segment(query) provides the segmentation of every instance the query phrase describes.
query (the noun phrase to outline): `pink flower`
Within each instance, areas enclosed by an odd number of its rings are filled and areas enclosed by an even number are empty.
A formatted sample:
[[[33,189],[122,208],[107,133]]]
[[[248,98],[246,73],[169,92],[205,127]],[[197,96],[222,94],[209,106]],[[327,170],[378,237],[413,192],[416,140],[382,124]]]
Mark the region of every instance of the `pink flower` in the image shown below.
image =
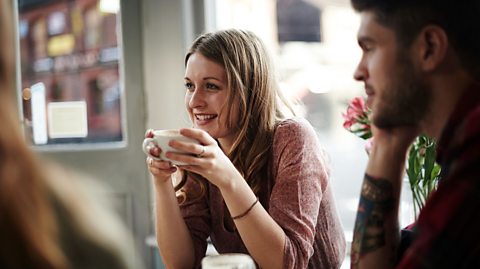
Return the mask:
[[[357,115],[361,115],[368,111],[368,108],[366,107],[364,99],[360,97],[354,97],[350,103],[349,108],[351,108]]]
[[[366,139],[371,137],[371,131],[369,118],[368,118],[370,111],[366,105],[364,99],[360,97],[354,97],[348,105],[346,113],[342,113],[343,118],[345,120],[343,124],[344,128],[360,137]]]
[[[364,98],[358,97],[356,97],[352,99],[352,100],[348,105],[346,113],[342,113],[342,115],[345,120],[353,123],[366,116],[368,112],[368,108],[367,108],[363,99]],[[347,125],[350,126],[352,125]]]
[[[353,118],[350,118],[346,117],[343,113],[342,116],[343,116],[345,120],[343,124],[343,127],[348,130],[351,128],[351,127],[355,122]]]

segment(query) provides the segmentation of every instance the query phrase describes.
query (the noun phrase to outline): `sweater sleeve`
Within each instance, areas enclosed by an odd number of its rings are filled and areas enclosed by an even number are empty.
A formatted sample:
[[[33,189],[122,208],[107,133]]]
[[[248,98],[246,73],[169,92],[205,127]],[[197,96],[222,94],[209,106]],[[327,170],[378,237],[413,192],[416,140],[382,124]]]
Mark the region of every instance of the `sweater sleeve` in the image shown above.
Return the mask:
[[[180,196],[184,201],[180,203],[180,209],[185,222],[188,228],[193,241],[195,252],[195,264],[193,268],[200,268],[202,258],[205,256],[207,247],[207,239],[211,232],[211,216],[207,201],[208,193],[201,195],[202,193],[207,191],[207,184],[204,182],[200,183],[188,178],[187,182],[183,189],[182,193],[187,196]]]
[[[286,235],[284,254],[284,268],[307,268],[309,260],[314,251],[314,242],[321,201],[328,179],[328,171],[325,166],[325,162],[314,128],[305,120],[287,120],[277,127],[274,140],[274,174],[275,184],[272,190],[269,212],[274,220],[282,227]]]

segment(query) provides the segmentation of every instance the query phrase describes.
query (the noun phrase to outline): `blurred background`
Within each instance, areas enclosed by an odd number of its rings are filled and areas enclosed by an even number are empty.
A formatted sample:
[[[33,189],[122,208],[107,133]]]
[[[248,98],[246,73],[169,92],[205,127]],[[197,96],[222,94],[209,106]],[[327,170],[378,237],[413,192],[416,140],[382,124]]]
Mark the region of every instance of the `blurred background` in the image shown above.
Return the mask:
[[[282,89],[287,96],[301,101],[304,115],[316,129],[320,141],[328,155],[331,167],[331,182],[347,240],[351,240],[360,187],[367,158],[363,140],[343,129],[342,115],[352,97],[363,96],[363,85],[353,80],[353,73],[361,52],[357,45],[356,36],[359,20],[347,0],[52,0],[14,0],[18,41],[17,60],[19,64],[17,75],[18,104],[26,136],[33,148],[47,158],[52,158],[72,168],[89,174],[112,187],[112,192],[108,194],[116,204],[119,212],[133,233],[147,268],[163,268],[155,246],[152,210],[152,190],[141,147],[145,128],[175,128],[189,126],[183,102],[184,53],[197,34],[220,29],[237,28],[252,30],[264,40],[274,59]],[[409,224],[413,219],[410,195],[405,183],[402,203],[401,226]],[[349,267],[348,258],[344,267]]]

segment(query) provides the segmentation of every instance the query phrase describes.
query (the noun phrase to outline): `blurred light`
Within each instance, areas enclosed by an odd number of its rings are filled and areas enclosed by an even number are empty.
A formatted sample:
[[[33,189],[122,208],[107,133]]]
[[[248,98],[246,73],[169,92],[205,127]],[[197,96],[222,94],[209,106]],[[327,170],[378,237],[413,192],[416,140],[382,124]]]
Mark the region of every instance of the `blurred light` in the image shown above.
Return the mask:
[[[99,9],[101,12],[108,13],[118,13],[120,6],[120,1],[118,0],[100,0],[99,5]]]
[[[54,36],[52,35],[56,35],[64,33],[66,25],[66,22],[65,13],[58,11],[57,12],[53,12],[49,15],[48,20],[48,34]]]
[[[27,88],[24,88],[22,92],[22,94],[23,100],[28,101],[31,99],[31,90],[28,86]]]
[[[21,19],[19,23],[19,37],[22,38],[26,37],[28,34],[29,28],[28,21],[24,20],[26,19]]]
[[[51,56],[56,56],[69,54],[73,52],[75,45],[75,39],[73,35],[71,34],[65,34],[63,35],[58,35],[51,38],[48,42],[48,54]]]

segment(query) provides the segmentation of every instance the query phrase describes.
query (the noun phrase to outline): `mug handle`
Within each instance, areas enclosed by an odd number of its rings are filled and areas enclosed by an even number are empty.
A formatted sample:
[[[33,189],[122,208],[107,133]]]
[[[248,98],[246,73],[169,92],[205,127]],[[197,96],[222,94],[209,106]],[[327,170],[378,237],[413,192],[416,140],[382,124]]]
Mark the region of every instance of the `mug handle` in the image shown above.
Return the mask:
[[[162,160],[161,158],[151,155],[149,151],[148,152],[149,147],[153,144],[153,145],[157,146],[157,145],[154,138],[145,138],[142,145],[143,152],[149,156],[151,158],[157,160]]]

